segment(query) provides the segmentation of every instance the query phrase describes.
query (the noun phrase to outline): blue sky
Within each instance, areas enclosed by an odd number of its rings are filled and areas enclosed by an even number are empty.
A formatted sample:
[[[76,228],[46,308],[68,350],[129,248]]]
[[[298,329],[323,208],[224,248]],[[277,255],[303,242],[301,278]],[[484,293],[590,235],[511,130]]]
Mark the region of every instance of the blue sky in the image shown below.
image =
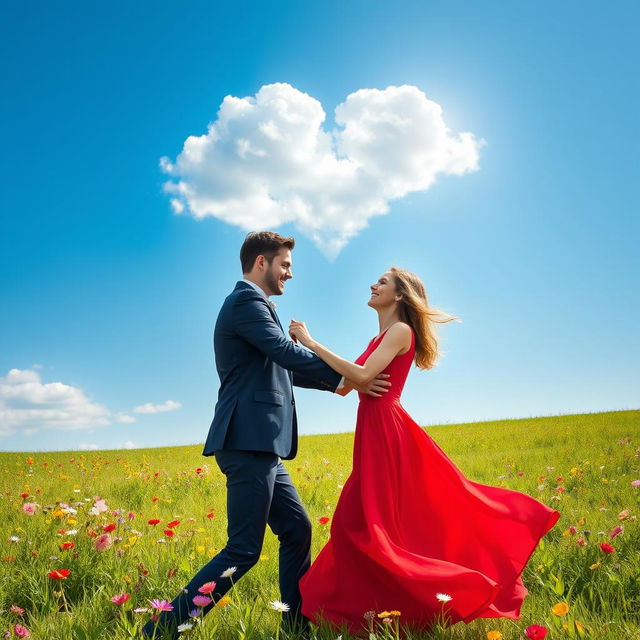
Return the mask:
[[[412,84],[441,106],[452,133],[468,131],[487,142],[479,151],[479,169],[462,175],[439,175],[434,185],[391,201],[388,215],[372,217],[332,261],[291,222],[276,229],[296,236],[293,278],[277,304],[282,321],[305,319],[315,337],[343,356],[356,358],[377,330],[376,314],[367,307],[368,285],[393,263],[422,276],[432,304],[463,319],[441,329],[443,356],[436,370],[411,373],[402,402],[420,424],[429,424],[638,407],[639,297],[637,154],[638,138],[637,10],[635,3],[566,2],[549,8],[523,3],[338,2],[222,5],[207,2],[110,4],[34,2],[5,8],[0,37],[3,130],[0,253],[0,450],[108,448],[196,443],[206,438],[217,392],[211,336],[218,308],[240,275],[238,252],[245,230],[212,217],[199,220],[172,212],[159,159],[176,159],[187,136],[205,134],[225,96],[253,96],[266,84],[285,82],[320,102],[327,116],[324,129],[334,128],[334,109],[355,91]],[[297,393],[302,434],[353,429],[356,398],[302,390]],[[76,430],[60,422],[53,383],[63,383],[65,400],[80,411]],[[33,392],[16,400],[10,388],[18,381]],[[155,413],[133,412],[150,402]],[[169,399],[181,407],[159,412]],[[119,412],[136,422],[118,423]]]

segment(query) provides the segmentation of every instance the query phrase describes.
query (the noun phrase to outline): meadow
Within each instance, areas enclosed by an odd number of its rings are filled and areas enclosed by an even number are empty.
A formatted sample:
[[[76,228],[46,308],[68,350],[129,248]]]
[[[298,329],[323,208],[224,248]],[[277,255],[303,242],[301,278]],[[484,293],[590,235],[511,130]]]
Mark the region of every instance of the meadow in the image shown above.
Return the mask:
[[[199,446],[94,452],[0,453],[0,572],[0,635],[7,638],[26,637],[51,640],[112,638],[116,640],[139,637],[139,628],[152,614],[151,600],[172,600],[183,585],[226,541],[225,482],[213,459],[203,457]],[[637,517],[640,507],[640,411],[636,410],[427,427],[427,432],[471,480],[526,492],[558,510],[562,516],[535,551],[522,576],[529,592],[520,620],[484,619],[453,625],[440,624],[427,631],[406,633],[412,639],[512,640],[545,636],[534,625],[546,628],[549,640],[584,637],[605,640],[640,639],[640,537]],[[254,639],[282,638],[278,613],[268,604],[280,598],[277,586],[277,540],[268,530],[260,561],[202,621],[197,618],[181,633],[186,638]],[[327,540],[332,513],[342,486],[349,475],[353,433],[302,437],[298,457],[286,463],[314,524],[313,556]],[[371,624],[369,640],[397,638],[403,621],[401,616],[376,616]],[[347,634],[325,627],[314,630],[318,640],[349,639]]]

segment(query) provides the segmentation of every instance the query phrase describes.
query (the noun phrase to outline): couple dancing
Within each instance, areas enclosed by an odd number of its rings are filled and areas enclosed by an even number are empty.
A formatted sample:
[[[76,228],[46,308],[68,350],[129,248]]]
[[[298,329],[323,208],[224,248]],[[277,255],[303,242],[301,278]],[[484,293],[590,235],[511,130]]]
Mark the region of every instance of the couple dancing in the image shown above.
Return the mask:
[[[415,275],[394,267],[371,286],[370,307],[378,313],[379,331],[354,363],[335,354],[312,338],[304,323],[292,321],[287,336],[268,297],[282,295],[291,273],[294,240],[271,232],[249,233],[240,251],[243,276],[220,310],[214,333],[215,360],[221,384],[215,413],[203,453],[213,456],[226,478],[228,533],[227,546],[203,567],[172,603],[173,611],[163,612],[156,623],[177,639],[177,626],[187,620],[203,583],[216,582],[212,603],[204,608],[205,614],[259,559],[267,523],[279,540],[279,584],[282,601],[289,606],[283,617],[283,629],[308,633],[308,619],[344,625],[355,635],[363,630],[363,614],[368,611],[401,610],[403,623],[427,628],[444,610],[452,623],[482,617],[518,618],[526,591],[520,575],[539,540],[556,522],[560,514],[526,494],[470,481],[401,406],[399,398],[411,366],[430,369],[438,356],[434,324],[454,319],[429,307],[424,287]],[[297,450],[297,425],[293,385],[331,391],[343,395],[356,388],[359,394],[352,472],[345,484],[332,519],[330,539],[311,565],[310,561],[311,523],[281,459],[293,459]],[[143,630],[152,635],[152,621]],[[451,598],[442,604],[442,592]],[[226,569],[236,567],[232,578]]]

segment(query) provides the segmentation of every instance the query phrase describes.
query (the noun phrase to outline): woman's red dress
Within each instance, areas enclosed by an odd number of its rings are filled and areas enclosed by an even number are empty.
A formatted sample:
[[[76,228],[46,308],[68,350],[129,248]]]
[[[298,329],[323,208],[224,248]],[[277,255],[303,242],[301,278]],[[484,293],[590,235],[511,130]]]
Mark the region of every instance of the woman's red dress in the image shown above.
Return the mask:
[[[303,614],[318,623],[321,619],[348,627],[353,634],[362,631],[366,611],[401,610],[401,623],[428,627],[444,610],[450,622],[468,622],[478,617],[520,618],[520,608],[527,593],[520,576],[541,537],[557,522],[560,513],[526,494],[468,480],[427,433],[413,421],[400,404],[400,396],[414,358],[415,338],[408,352],[395,357],[385,370],[392,382],[391,390],[379,399],[359,393],[352,471],[341,492],[332,521],[330,538],[300,582]],[[382,339],[383,334],[373,340],[355,363],[363,364]],[[452,597],[444,604],[435,596],[441,592]]]

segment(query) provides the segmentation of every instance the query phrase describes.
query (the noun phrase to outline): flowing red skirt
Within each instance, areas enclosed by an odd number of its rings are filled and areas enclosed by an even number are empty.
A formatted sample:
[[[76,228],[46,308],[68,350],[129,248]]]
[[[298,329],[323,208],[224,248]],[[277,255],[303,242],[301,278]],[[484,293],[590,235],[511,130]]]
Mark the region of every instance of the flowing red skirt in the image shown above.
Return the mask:
[[[316,622],[324,621],[347,626],[353,634],[363,630],[366,611],[400,610],[400,622],[426,628],[443,612],[451,623],[482,617],[519,618],[521,605],[528,592],[520,576],[541,537],[557,522],[560,513],[522,492],[477,483],[467,479],[428,434],[410,418],[398,401],[363,401],[359,404],[352,472],[342,490],[331,525],[331,537],[300,582],[303,614]],[[435,597],[440,592],[452,597],[444,604]]]

